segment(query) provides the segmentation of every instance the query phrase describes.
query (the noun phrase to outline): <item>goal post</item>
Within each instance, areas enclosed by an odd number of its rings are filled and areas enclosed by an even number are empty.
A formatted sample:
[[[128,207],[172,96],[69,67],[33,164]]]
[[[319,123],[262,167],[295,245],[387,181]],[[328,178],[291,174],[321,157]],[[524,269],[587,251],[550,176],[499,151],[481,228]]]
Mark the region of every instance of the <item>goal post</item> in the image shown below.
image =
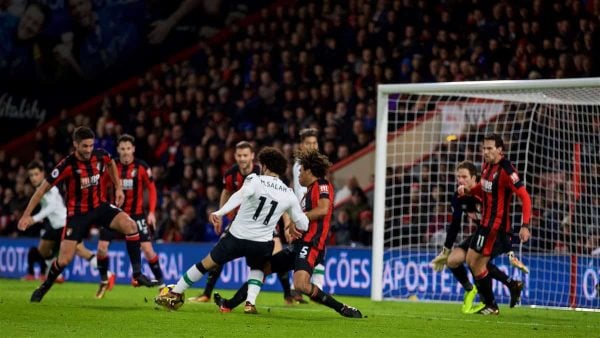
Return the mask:
[[[373,300],[414,298],[438,301],[462,301],[462,290],[448,270],[434,272],[428,263],[441,250],[450,218],[450,200],[456,188],[455,171],[456,164],[465,160],[473,161],[480,171],[482,160],[481,145],[484,135],[491,132],[499,133],[505,141],[504,152],[520,174],[532,199],[531,241],[520,246],[517,236],[513,236],[514,249],[532,271],[527,275],[512,267],[503,255],[493,261],[511,277],[526,282],[521,301],[526,305],[595,308],[600,307],[600,296],[596,287],[600,279],[600,141],[600,78],[467,82],[378,85],[375,167],[374,213],[371,296]],[[521,217],[520,201],[515,198],[511,206],[511,221],[514,233],[518,233]],[[509,292],[502,284],[494,282],[494,293],[500,303],[508,302]],[[457,241],[474,230],[474,224],[465,217]]]

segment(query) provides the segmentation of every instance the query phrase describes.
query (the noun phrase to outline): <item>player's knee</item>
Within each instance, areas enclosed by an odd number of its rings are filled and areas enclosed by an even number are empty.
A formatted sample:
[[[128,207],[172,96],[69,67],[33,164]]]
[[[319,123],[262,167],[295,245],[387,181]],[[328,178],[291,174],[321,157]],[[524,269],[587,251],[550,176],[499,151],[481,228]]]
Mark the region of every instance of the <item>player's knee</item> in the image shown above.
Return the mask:
[[[450,268],[455,268],[457,267],[465,261],[463,260],[462,262],[457,259],[455,258],[457,257],[450,256],[447,261],[447,267]]]
[[[58,259],[58,263],[61,267],[65,267],[69,265],[70,264],[72,260],[74,255],[72,254],[68,254],[66,255],[59,255]]]
[[[294,288],[297,290],[302,292],[303,293],[307,294],[311,292],[311,285],[309,281],[307,280],[294,280]]]
[[[138,229],[136,223],[129,217],[124,216],[121,222],[121,228],[125,234],[130,234],[138,232]]]

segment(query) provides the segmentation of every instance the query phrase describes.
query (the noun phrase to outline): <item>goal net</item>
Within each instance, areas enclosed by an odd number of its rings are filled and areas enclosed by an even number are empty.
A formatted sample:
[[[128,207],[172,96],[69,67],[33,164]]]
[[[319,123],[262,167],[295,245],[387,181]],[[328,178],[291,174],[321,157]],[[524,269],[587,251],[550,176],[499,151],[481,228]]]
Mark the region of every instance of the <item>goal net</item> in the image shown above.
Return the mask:
[[[501,81],[379,86],[375,176],[372,299],[421,299],[441,301],[462,301],[463,290],[447,268],[441,272],[435,272],[429,264],[443,246],[447,226],[451,220],[450,201],[456,189],[455,168],[460,161],[471,160],[480,170],[483,159],[481,145],[485,134],[493,132],[501,135],[505,143],[504,152],[525,182],[532,199],[531,241],[522,245],[518,241],[518,233],[521,222],[521,202],[514,197],[511,213],[514,251],[530,269],[530,274],[525,274],[510,265],[507,256],[498,256],[493,262],[514,279],[523,280],[525,287],[520,302],[525,305],[591,308],[600,308],[600,298],[596,286],[600,279],[600,78],[584,79],[518,81]],[[494,293],[499,303],[509,303],[509,293],[506,287],[494,280]],[[457,242],[475,230],[474,224],[465,216]]]

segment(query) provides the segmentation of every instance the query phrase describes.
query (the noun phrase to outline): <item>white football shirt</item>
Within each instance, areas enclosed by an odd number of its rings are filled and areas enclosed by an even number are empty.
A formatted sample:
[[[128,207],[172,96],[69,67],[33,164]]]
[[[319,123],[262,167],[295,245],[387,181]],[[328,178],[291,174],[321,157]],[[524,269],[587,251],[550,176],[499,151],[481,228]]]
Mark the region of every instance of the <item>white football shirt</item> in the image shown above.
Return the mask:
[[[298,229],[304,231],[308,229],[308,219],[301,208],[298,200],[290,188],[279,179],[274,176],[250,174],[246,178],[241,189],[232,195],[225,205],[214,214],[222,216],[239,206],[237,214],[229,229],[230,233],[237,238],[263,242],[272,241],[274,228],[284,212],[288,213]]]
[[[41,221],[47,217],[53,229],[59,229],[65,226],[66,222],[67,210],[63,200],[57,187],[54,186],[44,194],[42,198],[40,203],[41,207],[40,211],[36,214],[32,216],[33,219],[36,223]]]
[[[298,161],[295,161],[292,169],[293,187],[294,193],[298,199],[301,203],[301,206],[305,206],[303,204],[303,200],[305,197],[307,190],[307,188],[303,186],[299,183],[299,177],[300,173],[301,165]]]

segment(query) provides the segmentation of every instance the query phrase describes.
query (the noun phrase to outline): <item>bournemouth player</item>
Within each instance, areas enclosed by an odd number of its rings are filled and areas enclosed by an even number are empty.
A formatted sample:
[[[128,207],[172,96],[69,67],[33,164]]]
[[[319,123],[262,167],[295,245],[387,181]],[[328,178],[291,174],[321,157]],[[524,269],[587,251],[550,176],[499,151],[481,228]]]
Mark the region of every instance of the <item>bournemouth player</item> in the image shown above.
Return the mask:
[[[299,153],[298,159],[301,166],[299,177],[300,184],[308,188],[305,203],[305,211],[310,223],[307,231],[303,232],[298,231],[295,224],[291,222],[288,230],[291,237],[298,239],[294,242],[293,247],[282,251],[272,257],[265,268],[266,272],[278,272],[294,270],[294,282],[296,289],[307,295],[314,301],[329,307],[346,317],[357,318],[362,318],[361,312],[357,309],[339,302],[316,286],[310,279],[315,266],[322,261],[324,254],[326,241],[330,227],[330,223],[333,212],[333,203],[334,193],[332,184],[325,177],[329,169],[330,164],[326,156],[319,153],[315,150],[308,150]],[[225,300],[215,293],[215,302],[222,312],[228,312],[242,302],[240,295],[244,295],[246,286],[243,286],[231,300]],[[248,312],[252,310],[252,305],[247,302],[244,311]],[[247,284],[248,292],[250,294],[251,284]]]
[[[133,136],[124,133],[118,138],[117,147],[119,157],[116,163],[118,175],[125,196],[122,208],[135,222],[140,236],[141,249],[153,273],[155,278],[152,282],[157,285],[163,284],[163,276],[158,257],[152,245],[152,233],[148,227],[154,228],[156,224],[155,212],[157,200],[157,193],[151,170],[145,162],[134,157],[135,151],[135,140]],[[98,268],[101,278],[101,282],[96,294],[96,298],[103,298],[106,291],[112,288],[112,283],[108,274],[108,247],[115,232],[101,227],[97,253],[98,261]],[[148,210],[147,217],[144,208],[144,190],[148,190]],[[136,280],[132,279],[133,286],[139,286]]]
[[[166,294],[162,293],[154,299],[156,303],[170,309],[177,309],[183,304],[182,293],[202,277],[208,271],[239,257],[245,257],[250,270],[248,281],[248,294],[247,303],[248,313],[257,313],[254,303],[262,284],[264,274],[262,270],[273,251],[273,234],[276,224],[284,212],[288,212],[292,220],[301,229],[305,231],[308,227],[308,221],[291,189],[282,182],[279,177],[285,175],[287,167],[287,161],[280,151],[271,147],[266,147],[258,155],[262,175],[251,174],[247,176],[241,189],[233,194],[222,208],[210,215],[210,220],[218,232],[222,224],[222,216],[239,207],[238,212],[228,231],[205,258],[200,262],[189,268],[179,280],[176,286]]]
[[[49,220],[45,224],[38,247],[31,247],[28,254],[28,274],[22,279],[27,280],[34,280],[34,265],[37,261],[41,267],[41,272],[40,279],[44,281],[46,267],[49,267],[54,257],[58,254],[62,233],[66,222],[67,210],[63,200],[57,187],[53,187],[42,196],[40,203],[42,208],[37,213],[26,220],[29,225],[41,222],[45,219]],[[43,164],[38,161],[33,161],[27,165],[28,176],[32,185],[36,188],[40,186],[45,178],[45,172]],[[89,262],[92,267],[97,268],[97,263],[96,256],[80,242],[76,248],[76,254]],[[55,282],[61,282],[65,280],[60,275]]]
[[[308,150],[319,150],[318,139],[318,131],[314,128],[304,128],[299,133],[300,139],[299,150],[300,152]],[[297,158],[294,163],[292,172],[293,178],[293,186],[294,192],[301,202],[306,196],[307,188],[301,185],[299,180],[300,170],[300,164]],[[314,268],[312,276],[312,281],[319,289],[323,290],[325,283],[325,269],[323,263],[318,263]]]
[[[461,310],[465,314],[477,312],[483,308],[484,304],[474,305],[473,302],[477,293],[477,288],[469,281],[464,263],[472,236],[467,236],[457,246],[453,248],[454,243],[460,230],[464,213],[478,226],[481,219],[481,200],[478,196],[468,195],[459,196],[455,194],[452,199],[452,220],[446,230],[446,239],[441,253],[432,260],[431,264],[436,271],[442,271],[446,264],[450,270],[463,287],[465,291],[463,303]],[[493,263],[488,262],[487,267],[490,275],[495,279],[501,282],[509,288],[511,297],[511,308],[518,302],[523,285],[521,281],[513,280],[509,277]],[[477,182],[477,171],[475,165],[469,161],[465,161],[458,164],[456,174],[458,184],[471,189]],[[526,268],[513,253],[510,236],[508,233],[498,238],[492,251],[491,258],[507,252],[511,258],[511,264],[526,270]]]
[[[223,189],[220,198],[220,207],[223,207],[232,195],[241,188],[246,177],[252,173],[260,175],[260,167],[254,163],[255,154],[252,145],[246,141],[242,141],[236,144],[234,156],[236,162],[225,174],[223,178]],[[210,301],[212,293],[222,271],[222,266],[219,266],[208,273],[207,279],[204,291],[196,297],[191,297],[187,300],[195,302],[206,302]],[[228,215],[232,218],[235,217],[235,211]]]
[[[115,193],[117,205],[123,204],[124,195],[117,174],[116,166],[109,153],[100,149],[94,149],[94,141],[95,135],[89,127],[77,127],[73,134],[73,140],[74,152],[62,160],[36,190],[18,223],[18,228],[22,230],[27,228],[32,211],[39,203],[45,193],[53,187],[62,182],[65,186],[67,206],[67,222],[64,229],[58,258],[54,260],[50,267],[46,281],[39,286],[33,293],[31,297],[31,302],[40,302],[63,270],[72,260],[78,243],[88,234],[90,224],[116,229],[126,235],[127,248],[133,271],[133,277],[139,284],[149,286],[153,285],[149,279],[141,273],[140,243],[136,224],[127,214],[117,207],[106,202],[101,185],[102,174],[107,170],[115,186]]]
[[[470,189],[461,185],[458,190],[459,194],[468,193],[482,197],[482,219],[471,241],[466,260],[475,278],[475,282],[485,305],[478,313],[486,315],[496,315],[500,313],[493,294],[491,278],[487,266],[492,254],[495,242],[500,238],[511,232],[510,213],[510,205],[513,193],[518,196],[522,204],[522,224],[519,232],[520,242],[527,242],[530,237],[529,224],[531,213],[531,200],[523,182],[509,160],[502,155],[504,146],[502,138],[496,134],[491,134],[484,137],[483,149],[484,163],[480,182]]]

